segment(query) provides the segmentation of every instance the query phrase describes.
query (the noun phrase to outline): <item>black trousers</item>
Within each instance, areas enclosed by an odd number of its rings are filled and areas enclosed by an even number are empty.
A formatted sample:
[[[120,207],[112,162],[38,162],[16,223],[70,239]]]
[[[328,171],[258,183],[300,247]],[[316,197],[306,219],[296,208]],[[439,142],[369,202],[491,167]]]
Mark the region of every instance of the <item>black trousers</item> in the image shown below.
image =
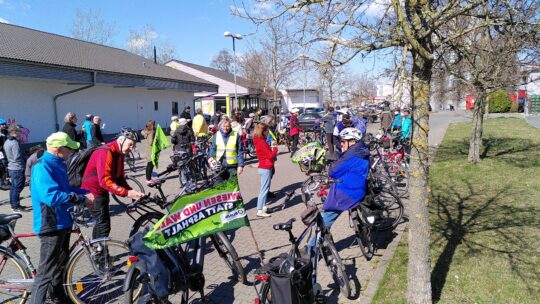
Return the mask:
[[[69,256],[69,245],[71,229],[64,229],[40,235],[40,262],[32,291],[31,304],[40,304],[45,303],[48,291],[51,298],[57,299],[64,303],[72,303],[65,293],[62,281],[65,267]]]
[[[150,161],[151,162],[147,162],[145,174],[146,180],[151,180],[152,176],[153,167],[153,163]]]
[[[291,150],[291,158],[297,150],[298,148],[299,134],[294,134],[296,135],[292,135],[292,139],[293,143]]]
[[[111,226],[109,210],[109,206],[110,198],[108,194],[104,196],[96,196],[95,198],[94,207],[92,211],[92,216],[96,223],[93,229],[92,236],[93,239],[104,237],[108,237],[111,229]]]

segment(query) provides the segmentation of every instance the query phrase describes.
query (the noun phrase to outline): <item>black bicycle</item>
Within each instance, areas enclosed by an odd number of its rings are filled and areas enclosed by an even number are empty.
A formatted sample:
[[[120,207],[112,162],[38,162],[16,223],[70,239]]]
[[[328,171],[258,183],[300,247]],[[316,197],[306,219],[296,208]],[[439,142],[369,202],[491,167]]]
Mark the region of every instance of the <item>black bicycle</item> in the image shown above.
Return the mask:
[[[302,220],[307,226],[297,239],[292,232],[293,222],[297,219],[291,218],[285,223],[281,223],[273,225],[274,230],[284,231],[288,232],[291,245],[288,255],[293,258],[302,258],[299,247],[303,240],[307,237],[309,243],[309,237],[313,228],[315,228],[315,232],[316,244],[308,254],[313,267],[312,282],[312,286],[317,286],[317,265],[321,254],[335,282],[340,288],[341,293],[345,296],[349,298],[351,294],[351,289],[349,279],[345,271],[345,268],[336,248],[330,231],[324,225],[322,217],[317,207],[310,207],[308,212],[303,213],[309,215]],[[271,273],[264,267],[256,271],[256,280],[263,282],[259,290],[255,287],[260,303],[273,303],[271,297],[271,283],[270,279]],[[323,294],[314,294],[313,298],[322,298]]]
[[[134,220],[134,222],[129,233],[130,238],[145,227],[152,226],[165,215],[163,211],[167,210],[171,207],[178,197],[188,194],[199,192],[209,187],[219,180],[223,178],[224,170],[205,180],[207,182],[197,185],[195,184],[187,185],[169,202],[161,187],[165,180],[163,179],[158,179],[152,183],[147,184],[149,187],[158,189],[158,193],[152,197],[148,194],[143,198],[128,205],[126,213]],[[224,232],[219,232],[209,236],[212,243],[220,256],[231,270],[235,278],[241,282],[245,282],[246,278],[245,272],[237,253],[234,247],[227,236]],[[174,167],[170,166],[167,170],[159,174],[158,177],[168,174],[175,171]]]

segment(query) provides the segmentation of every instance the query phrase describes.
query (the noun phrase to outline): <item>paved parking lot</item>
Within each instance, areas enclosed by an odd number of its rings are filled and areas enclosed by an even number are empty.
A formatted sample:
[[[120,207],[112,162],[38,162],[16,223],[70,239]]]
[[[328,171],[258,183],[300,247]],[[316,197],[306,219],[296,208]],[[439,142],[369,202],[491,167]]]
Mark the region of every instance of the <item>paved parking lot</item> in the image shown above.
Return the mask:
[[[369,263],[364,259],[357,245],[353,245],[353,229],[349,228],[348,217],[345,212],[332,227],[333,236],[351,281],[353,299],[346,299],[340,296],[324,263],[320,263],[318,278],[325,293],[329,298],[327,303],[358,303],[360,297],[364,292],[377,266],[383,257],[390,242],[396,238],[397,233],[389,233],[379,237],[377,254]],[[206,279],[206,292],[212,303],[252,303],[256,295],[253,285],[254,270],[261,266],[249,229],[244,227],[229,234],[247,272],[248,284],[238,283],[231,279],[231,274],[226,265],[211,248],[205,258],[204,272]],[[304,208],[300,195],[296,195],[285,209],[272,213],[272,217],[262,219],[256,217],[256,202],[260,184],[256,161],[249,161],[245,171],[240,177],[241,190],[253,231],[266,260],[288,250],[288,238],[285,232],[275,231],[271,228],[273,224],[286,221],[294,216],[298,219]],[[282,148],[276,164],[276,173],[272,182],[272,191],[278,191],[278,198],[270,202],[269,209],[281,203],[284,191],[297,190],[306,176],[293,164],[289,161],[289,155]],[[118,240],[125,240],[133,221],[127,216],[123,207],[111,201],[112,227],[111,238]],[[23,239],[36,266],[39,255],[38,238]],[[32,213],[25,213],[23,218],[17,222],[16,232],[22,233],[31,231]],[[174,194],[180,188],[177,176],[173,174],[163,187],[166,194]],[[1,191],[0,196],[0,213],[10,213],[7,191]],[[142,145],[140,145],[142,160],[136,162],[140,170],[132,175],[144,183],[144,153]],[[169,160],[168,155],[171,151],[164,151],[160,160],[160,166],[156,171],[164,170]],[[22,205],[31,205],[28,189],[24,189]],[[297,236],[305,226],[298,220],[294,225],[294,231]],[[123,299],[117,299],[117,303],[123,302]],[[148,187],[147,191],[154,191]],[[193,295],[195,300],[198,295]]]

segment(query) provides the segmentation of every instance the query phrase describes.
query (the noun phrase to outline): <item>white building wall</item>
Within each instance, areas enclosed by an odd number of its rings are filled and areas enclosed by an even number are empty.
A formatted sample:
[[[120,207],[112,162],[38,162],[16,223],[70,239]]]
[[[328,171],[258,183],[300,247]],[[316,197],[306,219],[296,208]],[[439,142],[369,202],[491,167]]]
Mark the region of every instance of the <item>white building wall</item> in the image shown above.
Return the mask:
[[[528,96],[529,95],[534,95],[532,94],[539,95],[540,95],[540,73],[531,73],[529,76],[529,81],[531,81],[531,82],[526,84],[526,88]]]
[[[304,108],[304,91],[294,91],[280,90],[283,97],[283,101],[282,105],[289,111],[293,108]],[[323,108],[323,102],[322,94],[317,91],[310,90],[306,90],[305,107],[308,108]]]
[[[138,129],[144,128],[147,120],[152,119],[164,127],[169,127],[172,111],[172,101],[178,102],[179,114],[183,111],[184,107],[193,103],[193,93],[169,90],[149,90],[142,88],[116,88],[101,86],[96,86],[88,89],[58,98],[57,104],[58,110],[58,123],[61,130],[64,124],[63,119],[66,113],[70,111],[75,112],[79,119],[77,128],[79,131],[86,113],[102,116],[102,122],[106,124],[103,133],[108,134],[117,133],[123,125]],[[29,142],[44,141],[55,129],[53,99],[55,95],[77,88],[76,86],[44,81],[21,80],[8,78],[0,78],[0,117],[7,119],[14,118],[17,122],[30,130]],[[158,101],[158,111],[154,111],[154,101]]]
[[[230,82],[190,67],[174,61],[172,61],[165,64],[168,66],[181,71],[187,73],[196,77],[210,82],[218,85],[218,94],[234,94],[235,90],[235,86],[234,82]],[[248,94],[248,88],[242,87],[244,86],[237,85],[237,94]]]

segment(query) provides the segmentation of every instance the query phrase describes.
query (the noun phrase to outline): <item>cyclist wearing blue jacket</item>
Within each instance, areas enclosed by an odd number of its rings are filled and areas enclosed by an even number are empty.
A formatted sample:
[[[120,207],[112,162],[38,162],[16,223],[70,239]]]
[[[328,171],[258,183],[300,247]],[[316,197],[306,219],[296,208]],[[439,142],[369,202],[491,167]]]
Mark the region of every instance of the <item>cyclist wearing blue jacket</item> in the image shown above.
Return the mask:
[[[74,203],[93,203],[93,196],[82,189],[72,188],[69,183],[65,162],[73,152],[79,148],[80,144],[74,141],[65,132],[57,132],[49,136],[46,141],[47,150],[32,169],[31,180],[31,193],[33,209],[33,226],[35,233],[39,235],[40,243],[40,260],[37,275],[35,279],[31,297],[32,303],[40,304],[45,303],[48,291],[50,291],[50,297],[53,303],[71,303],[65,293],[62,282],[63,274],[69,255],[69,240],[73,222],[68,210]]]
[[[323,206],[323,211],[322,216],[325,227],[330,228],[342,212],[350,209],[356,206],[363,200],[366,193],[366,183],[368,176],[370,161],[370,153],[368,148],[362,140],[362,134],[358,129],[349,127],[344,129],[340,132],[340,140],[343,154],[330,168],[328,173],[329,177],[340,181],[331,185],[327,198]],[[316,242],[315,237],[310,240],[308,247],[310,252]]]

